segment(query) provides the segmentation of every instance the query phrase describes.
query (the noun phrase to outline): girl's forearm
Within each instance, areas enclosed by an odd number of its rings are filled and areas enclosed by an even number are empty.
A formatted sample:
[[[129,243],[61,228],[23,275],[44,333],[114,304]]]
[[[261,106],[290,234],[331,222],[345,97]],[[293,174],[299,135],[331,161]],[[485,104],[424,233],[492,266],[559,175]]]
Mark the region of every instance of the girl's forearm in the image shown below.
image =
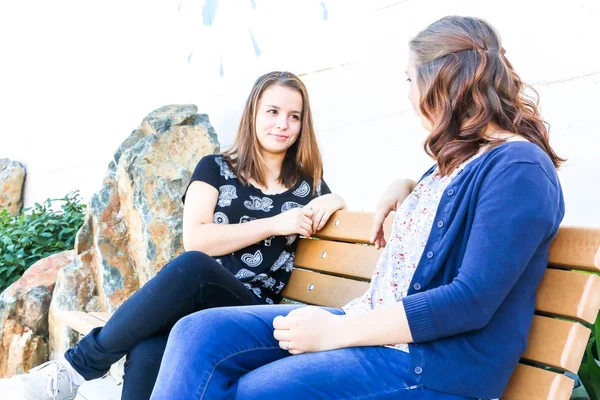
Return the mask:
[[[333,193],[332,196],[334,196],[336,200],[338,207],[339,207],[338,210],[346,210],[347,208],[347,206],[344,200],[339,194]]]
[[[184,241],[185,251],[195,250],[203,252],[211,256],[220,256],[229,254],[265,239],[276,234],[271,218],[263,218],[244,223],[232,224],[216,224],[212,223],[200,224],[195,224],[187,228],[191,231],[184,233],[184,238],[190,238]]]

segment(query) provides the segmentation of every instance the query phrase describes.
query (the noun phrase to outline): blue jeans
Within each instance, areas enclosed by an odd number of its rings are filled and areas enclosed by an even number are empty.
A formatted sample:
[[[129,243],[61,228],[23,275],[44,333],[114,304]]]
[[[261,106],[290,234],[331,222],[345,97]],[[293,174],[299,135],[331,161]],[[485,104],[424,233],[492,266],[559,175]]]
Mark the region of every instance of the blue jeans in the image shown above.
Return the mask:
[[[165,353],[151,400],[184,399],[244,399],[423,399],[456,400],[469,398],[430,390],[416,383],[413,371],[409,370],[409,354],[398,350],[379,346],[347,348],[323,352],[292,355],[281,349],[273,336],[272,320],[279,315],[286,315],[298,305],[231,307],[201,311],[181,319],[174,327],[169,337]],[[343,314],[343,310],[327,308],[329,312],[339,315]]]
[[[189,251],[178,256],[120,306],[104,327],[94,329],[79,342],[74,348],[67,351],[65,357],[74,368],[87,380],[93,379],[103,376],[109,369],[111,365],[126,355],[124,382],[122,396],[122,400],[145,400],[149,399],[160,365],[169,332],[178,320],[199,310],[216,307],[259,304],[258,300],[232,273],[206,254],[195,251]]]

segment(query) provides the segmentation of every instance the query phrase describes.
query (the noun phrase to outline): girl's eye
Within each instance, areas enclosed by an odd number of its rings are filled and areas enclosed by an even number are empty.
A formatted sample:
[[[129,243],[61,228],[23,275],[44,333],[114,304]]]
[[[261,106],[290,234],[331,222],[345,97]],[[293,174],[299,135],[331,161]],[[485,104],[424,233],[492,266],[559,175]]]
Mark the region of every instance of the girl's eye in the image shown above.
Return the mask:
[[[411,82],[413,81],[409,78],[407,78],[406,80],[407,82]]]
[[[293,119],[297,121],[301,120],[300,119],[300,116],[295,114],[291,116],[292,118]]]
[[[271,114],[276,115],[277,114],[277,110],[273,109],[271,109],[267,111],[270,115]]]

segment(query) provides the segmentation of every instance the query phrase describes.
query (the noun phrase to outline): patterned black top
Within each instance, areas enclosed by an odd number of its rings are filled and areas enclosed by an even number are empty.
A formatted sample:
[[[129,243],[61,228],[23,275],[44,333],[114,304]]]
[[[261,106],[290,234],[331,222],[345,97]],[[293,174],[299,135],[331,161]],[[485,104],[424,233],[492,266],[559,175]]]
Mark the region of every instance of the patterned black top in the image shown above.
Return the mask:
[[[196,167],[190,181],[202,181],[216,188],[219,192],[218,201],[214,211],[214,224],[232,224],[243,223],[262,218],[272,217],[290,209],[307,205],[313,198],[332,192],[323,180],[316,188],[316,197],[312,193],[312,178],[304,178],[293,188],[278,194],[266,194],[254,186],[242,184],[233,172],[229,164],[219,155],[209,155],[202,158]],[[281,292],[289,279],[294,262],[298,235],[273,236],[228,255],[215,257],[216,260],[238,278],[261,302],[271,304],[281,301]]]

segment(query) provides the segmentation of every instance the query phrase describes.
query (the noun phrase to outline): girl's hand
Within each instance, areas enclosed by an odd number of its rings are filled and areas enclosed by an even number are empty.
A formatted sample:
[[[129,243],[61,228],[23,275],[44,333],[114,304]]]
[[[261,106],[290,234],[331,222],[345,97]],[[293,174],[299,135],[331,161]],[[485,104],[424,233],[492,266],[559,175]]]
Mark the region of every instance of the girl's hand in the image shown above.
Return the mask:
[[[304,207],[313,210],[312,223],[312,234],[322,229],[325,225],[333,213],[341,209],[344,209],[346,205],[342,197],[336,194],[328,194],[317,197],[310,202]]]
[[[312,221],[313,211],[305,207],[301,208],[296,208],[288,210],[278,215],[273,217],[274,233],[277,236],[284,236],[294,234],[299,234],[305,237],[309,238],[312,232]]]
[[[338,316],[318,307],[312,306],[308,306],[292,310],[287,316],[277,316],[273,322],[275,339],[278,340],[281,348],[288,351],[292,354],[298,354],[331,350],[343,347],[339,341],[339,333],[335,328]]]
[[[416,185],[414,181],[407,179],[400,179],[393,182],[386,190],[380,200],[376,208],[372,228],[371,243],[375,244],[376,250],[386,245],[386,241],[384,237],[384,232],[383,225],[386,218],[391,211],[396,211],[400,206],[404,200],[412,191]]]

